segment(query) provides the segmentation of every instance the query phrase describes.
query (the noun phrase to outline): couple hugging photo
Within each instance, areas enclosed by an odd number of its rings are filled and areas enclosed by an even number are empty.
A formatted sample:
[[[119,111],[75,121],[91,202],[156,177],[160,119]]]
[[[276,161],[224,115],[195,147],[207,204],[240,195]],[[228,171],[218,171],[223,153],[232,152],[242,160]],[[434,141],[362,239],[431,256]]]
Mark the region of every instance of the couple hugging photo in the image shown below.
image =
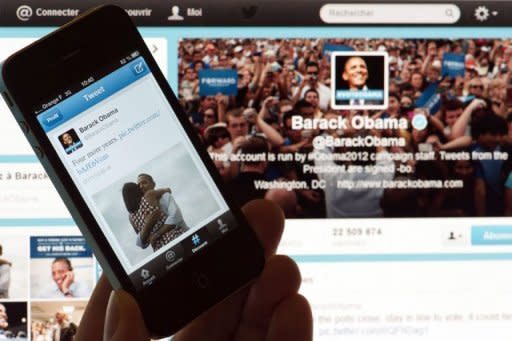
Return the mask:
[[[202,173],[199,162],[195,163],[189,151],[180,143],[178,143],[153,157],[147,156],[147,161],[141,164],[140,160],[134,160],[122,166],[131,170],[121,170],[126,173],[117,179],[103,178],[104,183],[109,183],[92,196],[105,223],[104,228],[105,234],[116,253],[121,255],[122,264],[128,271],[132,271],[162,253],[174,244],[210,222],[227,209],[222,205],[221,196],[212,191],[213,185],[209,185],[207,174]]]
[[[142,173],[137,176],[137,182],[128,182],[123,185],[122,192],[124,203],[129,215],[129,220],[134,230],[137,235],[136,244],[139,248],[145,249],[150,246],[155,251],[161,248],[185,232],[189,229],[183,218],[181,210],[174,199],[170,188],[156,188],[156,184],[151,175]]]

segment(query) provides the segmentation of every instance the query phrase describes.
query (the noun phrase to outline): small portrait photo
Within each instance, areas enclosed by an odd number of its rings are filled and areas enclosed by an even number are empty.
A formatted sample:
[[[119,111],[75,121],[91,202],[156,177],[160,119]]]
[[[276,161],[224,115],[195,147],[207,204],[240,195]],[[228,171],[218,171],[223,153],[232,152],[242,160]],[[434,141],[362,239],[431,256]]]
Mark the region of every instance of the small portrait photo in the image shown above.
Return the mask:
[[[83,144],[79,138],[75,130],[74,129],[70,129],[59,136],[59,140],[66,153],[66,154],[70,154],[83,147]]]
[[[5,340],[3,339],[24,341],[28,340],[27,327],[28,320],[27,311],[27,302],[8,302],[0,301],[0,340]]]
[[[8,299],[25,300],[28,296],[29,270],[29,264],[28,241],[27,237],[3,235],[0,242],[0,299]]]
[[[80,298],[84,299],[89,298],[92,291],[94,273],[92,251],[86,242],[84,236],[32,236],[30,239],[30,285],[32,299],[75,299]]]
[[[70,341],[75,340],[79,325],[88,301],[68,301],[63,303],[62,301],[48,301],[36,302],[32,301],[30,306],[31,316],[31,341]]]
[[[388,78],[389,74],[388,67],[388,54],[384,52],[341,51],[343,52],[333,52],[331,56],[331,68],[333,84],[331,89],[332,93],[332,106],[334,109],[347,110],[373,110],[386,109],[388,106]]]

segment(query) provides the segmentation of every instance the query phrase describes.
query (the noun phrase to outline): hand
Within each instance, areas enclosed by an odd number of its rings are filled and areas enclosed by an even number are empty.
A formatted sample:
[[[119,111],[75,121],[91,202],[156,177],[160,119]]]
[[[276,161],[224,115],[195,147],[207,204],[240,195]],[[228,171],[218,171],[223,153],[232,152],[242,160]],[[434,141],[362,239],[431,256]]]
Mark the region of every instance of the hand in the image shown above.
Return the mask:
[[[434,46],[430,47],[429,46],[428,52],[428,56],[432,58],[436,56],[438,52],[436,47]]]
[[[65,294],[69,293],[70,289],[70,286],[73,284],[74,280],[74,272],[72,271],[68,271],[65,275],[65,277],[61,285],[60,290]]]
[[[248,141],[247,140],[246,136],[239,136],[232,141],[233,149],[232,148],[233,153],[236,153],[240,149],[244,142]]]
[[[443,146],[438,136],[436,135],[432,135],[426,138],[425,143],[430,144],[431,144],[434,150],[435,151],[437,152],[441,150]]]
[[[474,99],[469,105],[470,111],[472,112],[478,109],[481,109],[486,108],[487,105],[485,101],[481,99]]]
[[[320,202],[321,198],[320,194],[317,192],[313,190],[304,190],[300,192],[301,194],[306,200],[316,203]]]
[[[220,105],[227,106],[227,105],[229,101],[228,97],[220,93],[218,93],[215,97],[216,100],[218,105]]]
[[[310,307],[306,299],[297,293],[301,280],[297,265],[288,257],[274,255],[283,230],[284,220],[282,211],[274,204],[268,201],[259,200],[251,202],[244,206],[243,210],[250,224],[258,236],[264,248],[267,261],[262,274],[249,286],[236,293],[196,319],[175,335],[173,341],[229,340],[234,341],[279,341],[283,340],[304,341],[312,340],[312,319]],[[75,341],[97,341],[101,340],[116,341],[120,340],[141,341],[148,341],[150,338],[135,300],[123,290],[113,292],[107,280],[101,277],[90,299],[81,321],[78,333],[75,337]]]
[[[145,223],[153,225],[156,224],[157,220],[160,219],[162,213],[160,209],[161,208],[156,208],[150,213],[146,215],[145,219]]]
[[[148,241],[152,248],[154,248],[156,247],[156,243],[160,235],[158,231],[157,232],[150,235]]]
[[[275,105],[279,103],[279,100],[274,96],[269,96],[263,101],[262,106],[262,107],[269,108],[273,105]]]

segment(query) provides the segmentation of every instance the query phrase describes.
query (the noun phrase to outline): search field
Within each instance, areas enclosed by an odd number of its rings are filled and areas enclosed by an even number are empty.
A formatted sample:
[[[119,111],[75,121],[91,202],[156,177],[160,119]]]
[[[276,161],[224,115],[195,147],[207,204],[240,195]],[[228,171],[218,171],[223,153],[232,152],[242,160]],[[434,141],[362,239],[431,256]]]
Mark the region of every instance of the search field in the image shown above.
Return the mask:
[[[458,6],[451,4],[325,4],[320,10],[320,17],[325,23],[334,24],[454,24],[460,19],[461,13]]]

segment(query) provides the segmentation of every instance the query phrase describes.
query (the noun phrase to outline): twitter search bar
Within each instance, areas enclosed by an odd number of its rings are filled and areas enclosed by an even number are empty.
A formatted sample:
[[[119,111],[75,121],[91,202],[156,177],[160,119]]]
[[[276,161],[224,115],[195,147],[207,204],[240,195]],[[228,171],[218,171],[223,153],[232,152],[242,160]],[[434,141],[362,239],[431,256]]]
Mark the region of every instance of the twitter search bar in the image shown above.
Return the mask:
[[[332,24],[454,24],[461,18],[461,12],[458,6],[451,4],[325,4],[320,10],[320,17],[325,23]]]

